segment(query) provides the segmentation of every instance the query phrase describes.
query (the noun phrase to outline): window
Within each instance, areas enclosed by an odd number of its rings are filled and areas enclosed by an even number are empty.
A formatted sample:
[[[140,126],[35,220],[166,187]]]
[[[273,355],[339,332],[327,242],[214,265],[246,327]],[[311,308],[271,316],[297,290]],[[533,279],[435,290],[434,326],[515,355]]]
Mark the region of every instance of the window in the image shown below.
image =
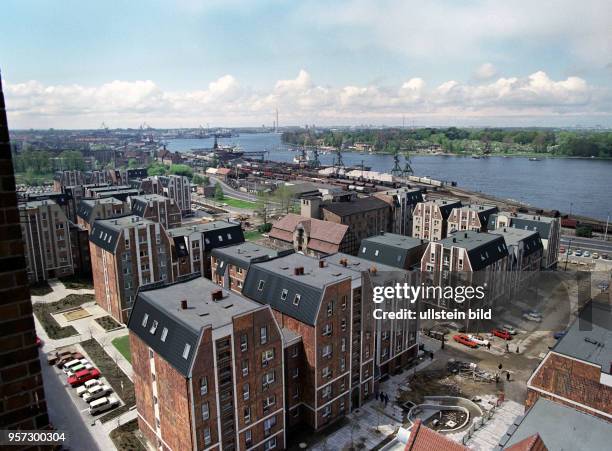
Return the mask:
[[[332,334],[332,324],[329,323],[325,325],[322,334],[324,336],[328,336]]]
[[[341,321],[341,329],[342,331],[346,331],[347,323],[346,319],[343,318]]]
[[[341,371],[345,371],[346,367],[345,357],[341,357],[340,360],[340,369]]]
[[[246,432],[245,430],[245,443],[247,447],[251,445],[252,443],[252,432],[251,430],[247,430]],[[250,422],[250,419],[249,420]],[[246,423],[246,420],[245,421]]]
[[[270,429],[272,429],[276,424],[277,423],[276,416],[273,416],[265,420],[264,421],[264,430],[265,434],[268,434]]]
[[[262,344],[262,345],[267,343],[267,337],[268,331],[267,326],[264,326],[260,328],[260,344]]]
[[[293,370],[293,374],[292,376],[293,378],[297,378],[299,375],[299,368],[294,368]]]
[[[285,301],[288,295],[288,291],[287,289],[283,289],[281,295],[281,300]]]
[[[222,235],[218,235],[218,238],[219,242],[223,242],[223,237]]]
[[[274,359],[274,349],[270,349],[265,351],[262,353],[262,364],[263,366],[267,366],[268,362]]]
[[[378,256],[379,255],[379,251],[378,248],[375,252],[375,256]]]
[[[154,353],[152,349],[150,347],[149,350],[149,357],[151,360],[154,356]]]
[[[211,444],[211,435],[210,428],[205,428],[203,432],[203,434],[204,444],[207,446]]]
[[[260,280],[258,284],[258,291],[262,291],[264,287],[265,283],[265,281],[264,280]]]
[[[208,420],[209,418],[209,406],[208,402],[206,402],[202,404],[201,409],[202,419],[204,420]]]
[[[297,346],[293,346],[291,350],[291,357],[295,358],[296,357],[298,356],[299,352],[299,350]]]
[[[268,409],[275,404],[275,395],[273,395],[266,397],[263,401],[263,408],[264,410]]]
[[[242,352],[243,352],[247,351],[248,347],[248,338],[247,334],[242,334],[240,340],[240,348]]]
[[[154,320],[150,329],[150,333],[154,335],[158,326],[158,321]]]
[[[162,331],[161,337],[161,341],[164,342],[166,341],[167,336],[168,332],[168,328],[164,327]]]
[[[333,313],[333,302],[329,302],[327,305],[327,316],[330,317]]]
[[[248,360],[243,360],[242,365],[242,373],[244,377],[248,376],[249,372],[249,364]]]
[[[327,418],[327,417],[331,416],[331,405],[330,407],[329,405],[324,407],[322,415],[323,418]]]
[[[325,386],[322,391],[322,397],[325,399],[330,397],[332,393],[332,384]]]
[[[339,411],[343,412],[345,409],[345,403],[344,399],[341,399],[339,403]]]
[[[293,305],[298,306],[301,299],[301,295],[296,293],[294,297],[293,304]]]
[[[188,343],[186,343],[184,349],[182,356],[184,359],[188,359],[191,347],[192,346]]]
[[[243,398],[244,400],[248,400],[250,396],[250,387],[248,383],[244,384],[242,389],[243,393]]]
[[[231,240],[232,238],[232,237],[231,233],[227,233],[227,235],[226,235],[228,240]]]
[[[341,341],[341,350],[342,352],[346,352],[346,338],[342,338]]]
[[[332,352],[332,345],[328,344],[328,345],[323,346],[322,351],[322,357],[325,358],[331,358]]]
[[[294,388],[293,399],[298,399],[300,394],[299,387],[300,386],[295,386]]]
[[[269,385],[275,382],[275,373],[276,372],[272,371],[267,373],[262,377],[262,387],[265,388]]]
[[[200,379],[200,394],[202,395],[206,395],[208,392],[208,386],[207,377],[205,376]]]
[[[322,376],[323,378],[327,378],[331,377],[331,371],[329,367],[324,367],[322,370]]]
[[[347,305],[347,300],[348,296],[347,295],[343,295],[341,304],[342,310],[345,310]]]
[[[245,423],[249,423],[251,419],[251,410],[249,406],[245,407],[243,412],[244,420]],[[248,432],[250,432],[249,430]]]
[[[142,321],[142,327],[146,327],[148,321],[149,315],[145,313]]]
[[[265,442],[265,446],[264,447],[265,451],[268,451],[276,448],[277,444],[276,437],[272,437],[271,439]]]
[[[366,252],[366,248],[365,245],[362,249],[362,253],[365,253]]]

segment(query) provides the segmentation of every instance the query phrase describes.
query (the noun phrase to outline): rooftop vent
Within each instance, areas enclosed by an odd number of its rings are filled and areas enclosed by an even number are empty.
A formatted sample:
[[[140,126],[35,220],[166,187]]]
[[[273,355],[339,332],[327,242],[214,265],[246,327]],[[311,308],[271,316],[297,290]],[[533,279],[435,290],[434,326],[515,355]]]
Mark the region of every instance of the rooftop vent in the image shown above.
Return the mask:
[[[339,262],[342,266],[347,267],[348,263],[348,260],[345,258],[341,258]]]
[[[181,300],[181,308],[182,310],[186,310],[188,307],[188,305],[187,300]]]
[[[369,268],[369,272],[373,274],[376,274],[377,272],[377,268],[376,266],[372,266]]]
[[[211,299],[214,301],[218,301],[223,299],[223,293],[221,289],[216,289],[211,292]]]
[[[319,260],[319,268],[324,268],[325,266],[325,261],[323,260]]]
[[[295,267],[294,270],[294,275],[298,276],[300,275],[304,275],[304,267]]]

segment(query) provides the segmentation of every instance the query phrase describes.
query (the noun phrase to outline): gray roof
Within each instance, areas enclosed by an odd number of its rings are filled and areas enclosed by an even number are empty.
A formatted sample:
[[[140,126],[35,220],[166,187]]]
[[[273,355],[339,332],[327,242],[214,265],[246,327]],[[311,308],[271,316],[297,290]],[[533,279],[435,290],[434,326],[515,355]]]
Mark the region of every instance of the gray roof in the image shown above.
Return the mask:
[[[282,251],[274,249],[258,244],[251,242],[246,242],[238,244],[214,249],[211,254],[224,264],[220,265],[216,272],[223,275],[228,264],[230,264],[245,269],[249,268],[252,263],[269,260],[280,256],[289,254],[294,252],[293,249]]]
[[[610,439],[612,435],[612,423],[544,398],[539,398],[527,413],[512,425],[500,442],[500,447],[508,447],[538,433],[548,450],[560,450],[585,451],[609,449]]]
[[[507,246],[502,236],[488,233],[482,233],[474,231],[459,231],[450,234],[447,238],[439,241],[444,247],[457,247],[466,248],[473,271],[480,270],[504,257],[508,255]]]
[[[109,191],[119,191],[127,189],[130,189],[131,187],[127,185],[101,185],[103,186],[98,185],[98,186],[94,188],[90,188],[89,191],[93,192],[98,193]]]
[[[374,284],[381,285],[388,281],[396,281],[405,278],[409,271],[391,266],[371,261],[358,257],[343,253],[338,253],[322,258],[331,265],[337,266],[351,270],[353,274],[353,280],[357,280],[361,278],[363,272],[368,272],[370,278]],[[342,259],[346,261],[347,265],[345,266],[341,263]],[[373,268],[377,269],[375,273],[369,271]]]
[[[89,236],[90,241],[108,251],[114,253],[118,239],[123,229],[135,226],[136,225],[153,224],[153,222],[135,215],[128,215],[110,219],[104,219],[95,221]]]
[[[190,374],[191,364],[196,353],[198,341],[203,329],[207,327],[217,328],[230,324],[235,316],[262,308],[260,305],[233,292],[222,289],[210,280],[200,277],[154,289],[139,292],[128,321],[128,328],[186,377]],[[222,290],[224,299],[217,301],[212,301],[211,292]],[[189,344],[191,348],[187,359],[183,358],[185,344]],[[165,341],[160,340],[164,327],[168,329]],[[153,321],[159,322],[154,333],[150,332]],[[181,300],[187,300],[188,309],[181,309]],[[145,315],[148,315],[146,326],[142,326]]]
[[[290,254],[283,257],[251,265],[244,283],[243,294],[248,297],[263,304],[269,304],[272,308],[290,316],[306,324],[315,325],[317,314],[326,286],[348,278],[352,279],[354,275],[352,270],[336,266],[319,267],[319,260],[302,254]],[[304,275],[294,276],[295,267],[304,267]],[[297,293],[300,297],[298,305],[293,304]],[[263,281],[263,287],[259,290],[261,281]],[[284,290],[288,291],[283,295]]]
[[[244,236],[240,224],[227,221],[212,221],[214,222],[202,223],[170,229],[166,231],[173,240],[178,249],[187,244],[185,240],[187,236],[197,233],[201,233],[204,241],[204,249],[208,250],[244,242]]]
[[[359,250],[359,256],[370,261],[400,268],[404,268],[407,259],[411,251],[421,248],[425,248],[428,242],[427,240],[396,234],[387,233],[367,238],[362,240]]]
[[[584,307],[579,316],[572,324],[565,335],[556,343],[553,351],[577,359],[601,366],[601,371],[611,375],[612,357],[612,307],[608,304],[592,301]]]
[[[359,198],[353,201],[345,202],[335,202],[322,206],[322,208],[331,212],[339,216],[345,216],[362,213],[368,211],[389,207],[387,203],[382,200],[372,196],[370,197]]]
[[[91,222],[91,215],[95,206],[99,204],[103,204],[122,205],[123,203],[122,201],[113,197],[107,197],[109,198],[82,199],[79,204],[77,210],[77,215],[83,219],[88,223]]]
[[[448,218],[454,208],[458,208],[462,206],[461,201],[457,199],[443,198],[436,198],[434,199],[429,199],[424,203],[428,203],[430,202],[436,204],[439,208],[444,219]]]
[[[52,199],[46,199],[42,200],[38,200],[22,202],[18,204],[18,207],[24,209],[22,208],[29,209],[38,209],[36,208],[52,205],[57,205],[57,203]]]
[[[527,230],[538,231],[542,239],[548,239],[550,234],[551,226],[558,219],[550,217],[537,215],[532,215],[521,213],[502,212],[498,213],[510,218],[510,227]],[[489,216],[488,230],[494,230],[496,224],[498,215],[494,214]]]
[[[481,222],[484,226],[487,226],[489,221],[489,216],[494,213],[499,212],[497,206],[488,204],[470,204],[466,205],[462,205],[461,207],[457,207],[464,211],[475,211],[478,215]]]
[[[423,202],[423,191],[419,188],[413,188],[403,187],[395,189],[383,191],[381,193],[391,196],[401,196],[405,195],[408,199],[408,203],[413,204],[420,203],[418,202]]]
[[[144,194],[146,195],[130,196],[132,212],[141,216],[143,215],[147,206],[149,202],[155,202],[157,203],[162,202],[164,203],[169,200],[169,198],[156,194]]]
[[[489,232],[489,233],[503,236],[504,239],[507,246],[515,246],[522,242],[524,243],[524,255],[526,256],[543,249],[543,247],[539,233],[537,231],[520,229],[509,227],[504,227]]]
[[[294,344],[297,342],[301,341],[302,337],[299,334],[292,330],[287,328],[282,328],[281,331],[283,338],[284,343],[286,346]]]
[[[129,189],[124,189],[108,191],[105,191],[97,193],[100,198],[105,197],[114,197],[123,201],[126,201],[127,197],[134,196],[140,194],[140,190],[136,189],[131,189],[127,188]]]

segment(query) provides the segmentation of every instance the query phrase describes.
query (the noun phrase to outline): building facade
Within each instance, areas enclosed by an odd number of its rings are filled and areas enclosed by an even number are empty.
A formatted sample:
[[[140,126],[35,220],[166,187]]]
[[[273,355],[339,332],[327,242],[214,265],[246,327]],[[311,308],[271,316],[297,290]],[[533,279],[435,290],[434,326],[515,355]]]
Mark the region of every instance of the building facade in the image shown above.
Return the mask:
[[[431,241],[435,241],[443,239],[447,236],[448,226],[448,219],[453,209],[461,207],[461,201],[450,199],[435,199],[418,203],[415,208],[413,214],[413,229],[412,236],[416,238],[422,238]]]
[[[106,197],[108,198],[90,199],[82,199],[77,209],[77,224],[90,232],[94,222],[96,219],[107,219],[122,216],[129,214],[129,204],[113,197]]]
[[[459,207],[453,208],[448,219],[448,233],[468,230],[486,232],[488,229],[489,216],[498,212],[497,206],[492,205],[470,204]]]
[[[181,210],[173,199],[156,194],[150,194],[148,195],[134,196],[130,198],[132,213],[163,225],[165,229],[175,228],[181,226]]]
[[[415,208],[418,203],[423,202],[423,195],[421,190],[417,188],[411,188],[405,187],[392,190],[377,192],[372,195],[386,202],[390,207],[390,223],[389,232],[401,235],[411,235],[413,228],[413,213]]]
[[[186,176],[172,175],[167,176],[155,176],[142,179],[139,183],[139,189],[146,194],[156,194],[164,196],[174,200],[183,215],[191,213],[191,185],[189,180]]]
[[[403,269],[407,270],[420,267],[421,260],[428,244],[426,240],[407,236],[390,233],[382,233],[382,234],[362,240],[358,256],[373,263],[382,264],[395,268]]]

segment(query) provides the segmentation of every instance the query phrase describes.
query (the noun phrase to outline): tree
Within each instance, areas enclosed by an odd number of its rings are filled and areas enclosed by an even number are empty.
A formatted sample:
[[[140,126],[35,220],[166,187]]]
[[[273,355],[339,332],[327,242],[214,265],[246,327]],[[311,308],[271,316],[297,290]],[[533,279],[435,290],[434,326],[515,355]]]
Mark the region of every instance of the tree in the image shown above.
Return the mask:
[[[268,193],[262,191],[257,194],[257,198],[255,211],[261,216],[264,224],[268,224],[268,217],[270,209],[270,197]]]
[[[84,169],[84,161],[82,153],[79,151],[73,151],[67,150],[60,153],[59,157],[62,161],[62,168],[66,170],[80,170]]]
[[[196,185],[199,186],[207,186],[209,183],[209,179],[207,176],[203,176],[199,174],[194,174],[191,182]]]
[[[172,164],[169,171],[171,175],[172,174],[176,175],[185,176],[191,179],[193,176],[193,169],[187,165],[183,164]]]
[[[157,162],[152,162],[147,169],[147,174],[150,176],[155,176],[166,175],[168,172],[168,167],[165,165],[161,163]]]
[[[274,197],[276,201],[280,204],[281,209],[288,213],[293,203],[293,193],[290,188],[285,185],[280,185],[274,193]]]
[[[128,160],[128,168],[133,169],[133,168],[137,168],[138,166],[137,160],[133,158],[132,158]]]
[[[215,186],[215,199],[218,201],[223,201],[225,196],[224,195],[223,189],[220,183],[218,181]]]

